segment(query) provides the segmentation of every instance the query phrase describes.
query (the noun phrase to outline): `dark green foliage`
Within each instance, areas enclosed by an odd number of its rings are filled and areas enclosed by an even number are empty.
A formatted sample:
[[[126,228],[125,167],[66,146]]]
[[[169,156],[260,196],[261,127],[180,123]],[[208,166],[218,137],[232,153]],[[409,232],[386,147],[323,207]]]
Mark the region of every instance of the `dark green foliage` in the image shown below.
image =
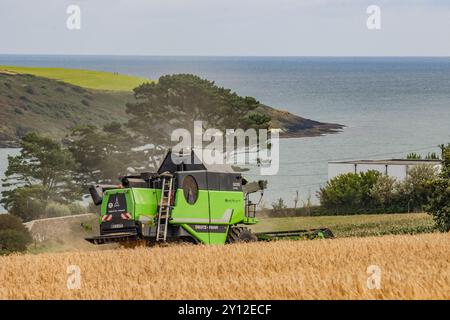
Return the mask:
[[[77,166],[70,152],[62,148],[60,144],[48,138],[42,137],[32,132],[21,139],[21,153],[16,156],[8,156],[8,167],[5,173],[6,178],[3,181],[3,187],[7,188],[2,194],[1,202],[9,212],[18,216],[27,221],[40,216],[43,212],[46,202],[50,200],[63,203],[69,203],[81,196],[81,190],[73,181],[73,173]]]
[[[27,247],[31,242],[31,237],[23,233],[19,232],[15,230],[7,229],[9,230],[0,230],[0,255],[9,254],[15,252],[21,252],[26,251]]]
[[[409,153],[406,158],[406,159],[411,160],[418,160],[422,159],[422,156],[421,155],[414,152],[413,153]]]
[[[25,227],[22,222],[18,217],[8,214],[0,214],[0,231],[3,230],[11,229],[24,233],[28,233],[28,231]]]
[[[2,202],[4,207],[8,209],[9,213],[20,218],[25,221],[29,221],[43,217],[46,204],[42,199],[42,187],[38,185],[33,186],[28,186],[18,187],[15,189],[9,190],[2,192]]]
[[[397,184],[394,192],[397,194],[398,202],[402,207],[408,208],[408,211],[422,211],[425,204],[427,204],[428,198],[431,192],[429,181],[436,177],[437,173],[433,166],[427,165],[417,165],[410,169],[406,178],[403,182]]]
[[[25,88],[25,90],[28,94],[33,95],[35,94],[35,91],[32,86],[28,85],[26,85]]]
[[[427,212],[432,215],[437,227],[441,231],[446,232],[450,231],[450,144],[443,148],[443,159],[442,170],[438,177],[432,180],[429,184],[431,191],[428,204],[426,207]]]
[[[439,160],[440,158],[438,154],[434,152],[429,152],[425,157],[424,159],[427,160]],[[410,160],[419,160],[423,159],[422,155],[418,154],[413,152],[414,153],[409,153],[406,158]]]
[[[154,167],[165,151],[173,143],[171,139],[171,132],[177,128],[183,128],[192,132],[195,120],[202,121],[204,128],[213,128],[221,130],[239,128],[245,129],[252,128],[268,128],[270,117],[256,111],[261,104],[252,97],[241,97],[230,90],[215,85],[215,83],[190,74],[161,76],[157,83],[146,83],[134,89],[135,97],[138,102],[127,104],[127,112],[131,117],[127,125],[128,129],[132,131],[135,143],[140,146],[152,143],[156,147],[148,151]]]
[[[285,204],[283,199],[281,198],[279,198],[276,202],[272,203],[272,206],[274,210],[279,210],[288,208],[287,207],[287,205]]]
[[[86,189],[87,186],[95,183],[114,184],[118,182],[120,177],[126,175],[128,167],[139,166],[145,163],[145,154],[142,152],[136,152],[131,149],[133,139],[128,132],[124,130],[121,124],[114,122],[104,126],[103,130],[90,126],[79,127],[73,130],[71,135],[66,143],[68,147],[78,165],[76,169],[75,180]]]
[[[427,203],[431,190],[429,183],[436,175],[436,171],[432,166],[426,165],[418,165],[411,168],[405,180],[399,182],[392,178],[384,175],[376,171],[369,171],[365,173],[356,174],[352,173],[341,175],[331,180],[318,192],[318,196],[324,209],[335,214],[399,212],[403,212],[422,211],[425,204]]]
[[[372,207],[374,200],[370,192],[378,180],[381,175],[378,171],[369,171],[366,173],[355,174],[351,173],[341,175],[327,182],[326,186],[320,189],[318,193],[322,206],[327,209],[336,212],[351,212],[362,207]]]
[[[29,133],[30,133],[30,129],[19,125],[16,129],[16,133],[17,137],[23,138],[21,137],[23,137]]]
[[[2,214],[0,217],[0,255],[4,254],[8,254],[14,252],[22,252],[26,250],[27,246],[32,240],[31,236],[20,220],[20,219],[11,215],[7,214]]]
[[[427,160],[439,160],[440,158],[438,154],[434,152],[430,153],[429,152],[425,158]]]

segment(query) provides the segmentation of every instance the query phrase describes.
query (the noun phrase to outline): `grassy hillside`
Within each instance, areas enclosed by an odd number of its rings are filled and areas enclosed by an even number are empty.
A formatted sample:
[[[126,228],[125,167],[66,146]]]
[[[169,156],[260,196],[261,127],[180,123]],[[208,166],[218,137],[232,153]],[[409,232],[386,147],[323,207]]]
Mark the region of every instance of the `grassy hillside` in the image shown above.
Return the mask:
[[[0,66],[0,72],[5,72],[21,74],[28,74],[60,81],[86,88],[100,90],[123,91],[130,91],[142,83],[151,81],[151,80],[144,78],[113,73],[88,70],[57,68],[25,67],[9,66]]]
[[[81,124],[103,125],[114,120],[124,122],[128,119],[125,110],[125,104],[134,99],[132,92],[116,92],[87,89],[67,83],[30,75],[15,75],[0,73],[0,146],[13,146],[17,144],[17,138],[31,131],[43,133],[54,138],[63,138],[71,127]]]
[[[450,254],[450,234],[424,234],[415,236],[410,235],[306,241],[289,241],[249,243],[221,246],[174,245],[150,248],[122,249],[99,251],[84,251],[31,255],[13,255],[0,258],[0,299],[120,299],[124,300],[145,299],[368,299],[446,299],[450,297],[449,267],[448,258]],[[380,289],[368,288],[368,268],[373,265],[381,269]],[[70,280],[67,270],[71,264],[80,268],[80,287],[76,290],[70,290],[67,285]],[[102,267],[107,269],[106,277]]]

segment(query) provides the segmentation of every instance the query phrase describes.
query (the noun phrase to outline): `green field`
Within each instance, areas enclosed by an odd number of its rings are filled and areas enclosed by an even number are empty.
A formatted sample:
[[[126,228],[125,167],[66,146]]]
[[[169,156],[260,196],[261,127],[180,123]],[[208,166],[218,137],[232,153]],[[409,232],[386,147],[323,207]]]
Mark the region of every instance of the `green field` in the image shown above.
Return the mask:
[[[360,237],[393,234],[411,234],[428,232],[432,232],[434,224],[432,218],[428,215],[423,213],[415,214],[384,214],[362,215],[334,216],[296,217],[268,218],[260,218],[260,223],[251,228],[255,232],[280,231],[326,227],[332,230],[336,237]]]
[[[0,72],[5,72],[21,74],[30,74],[36,76],[42,77],[65,82],[82,87],[91,89],[117,91],[129,91],[143,83],[151,81],[151,80],[145,78],[113,73],[88,70],[57,68],[24,67],[11,66],[0,66]]]

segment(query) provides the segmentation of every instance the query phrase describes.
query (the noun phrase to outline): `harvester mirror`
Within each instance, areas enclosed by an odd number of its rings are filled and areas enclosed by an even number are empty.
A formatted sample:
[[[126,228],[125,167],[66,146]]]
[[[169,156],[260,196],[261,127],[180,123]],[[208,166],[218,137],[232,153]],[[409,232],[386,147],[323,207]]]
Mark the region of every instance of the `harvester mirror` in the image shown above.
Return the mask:
[[[182,186],[183,190],[184,196],[187,202],[192,205],[197,201],[198,195],[198,185],[194,177],[190,175],[187,175],[183,180]]]
[[[267,188],[267,180],[258,180],[258,184],[260,188],[260,190],[263,190]]]
[[[246,183],[242,188],[244,192],[248,194],[257,192],[262,191],[267,188],[267,181],[265,180],[258,180],[260,181],[255,181]]]

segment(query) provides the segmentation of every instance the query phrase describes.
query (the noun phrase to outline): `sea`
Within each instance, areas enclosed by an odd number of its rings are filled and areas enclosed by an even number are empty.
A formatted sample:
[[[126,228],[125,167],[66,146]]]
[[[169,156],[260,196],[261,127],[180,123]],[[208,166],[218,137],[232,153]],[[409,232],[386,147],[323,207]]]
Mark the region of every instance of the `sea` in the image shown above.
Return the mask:
[[[256,167],[247,172],[248,180],[268,179],[268,187],[262,199],[254,198],[261,206],[270,208],[273,202],[281,197],[288,206],[293,206],[298,191],[300,206],[308,202],[317,203],[316,193],[327,181],[328,161],[359,159],[383,159],[402,158],[412,151],[424,155],[430,152],[439,152],[438,144],[450,142],[450,58],[410,57],[210,57],[154,56],[75,56],[53,55],[0,55],[0,65],[9,65],[78,68],[122,73],[156,79],[165,74],[190,73],[213,81],[218,85],[229,88],[243,96],[252,96],[264,104],[287,111],[309,119],[345,125],[343,132],[316,137],[282,139],[280,143],[280,167],[277,175],[261,177]],[[7,166],[7,154],[17,154],[18,149],[0,149],[0,178]]]

